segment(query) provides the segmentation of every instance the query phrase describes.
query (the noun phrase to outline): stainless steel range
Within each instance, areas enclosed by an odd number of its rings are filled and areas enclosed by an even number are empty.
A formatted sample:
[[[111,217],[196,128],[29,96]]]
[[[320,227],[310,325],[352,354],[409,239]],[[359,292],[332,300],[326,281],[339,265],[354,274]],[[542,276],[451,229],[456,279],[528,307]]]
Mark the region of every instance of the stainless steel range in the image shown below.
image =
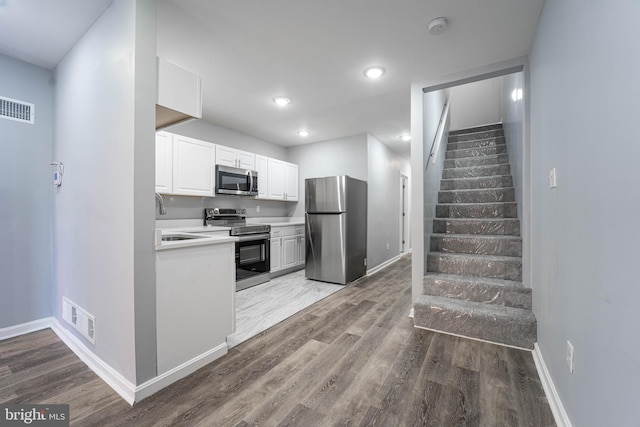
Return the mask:
[[[246,208],[205,208],[204,213],[204,225],[231,227],[230,236],[236,236],[240,239],[235,245],[236,281],[236,291],[242,290],[266,282],[270,280],[270,225],[246,225]]]

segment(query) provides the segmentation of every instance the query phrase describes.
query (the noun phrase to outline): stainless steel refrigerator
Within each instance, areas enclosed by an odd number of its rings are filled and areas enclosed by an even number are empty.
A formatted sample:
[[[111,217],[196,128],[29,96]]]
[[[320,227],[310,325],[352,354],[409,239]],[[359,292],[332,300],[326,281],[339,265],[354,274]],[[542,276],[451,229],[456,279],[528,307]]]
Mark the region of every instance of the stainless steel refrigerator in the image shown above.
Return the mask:
[[[346,284],[366,274],[367,240],[367,183],[347,176],[333,176],[320,178],[310,178],[305,180],[306,258],[306,278],[340,284]]]

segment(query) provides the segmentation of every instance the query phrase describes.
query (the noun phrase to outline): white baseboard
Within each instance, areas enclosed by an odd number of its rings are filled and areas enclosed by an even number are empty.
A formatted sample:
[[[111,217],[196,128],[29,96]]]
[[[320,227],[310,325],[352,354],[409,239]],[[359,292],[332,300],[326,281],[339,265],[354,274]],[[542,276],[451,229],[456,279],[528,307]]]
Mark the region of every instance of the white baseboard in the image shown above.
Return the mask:
[[[44,318],[0,329],[0,341],[33,332],[48,328],[50,328],[52,323],[52,317]]]
[[[185,377],[211,362],[228,353],[228,346],[225,342],[194,358],[156,377],[155,377],[136,387],[135,396],[135,401],[137,402],[151,395],[173,383]]]
[[[370,270],[367,270],[366,275],[368,276],[373,274],[383,269],[399,260],[403,254],[400,254],[376,266]]]
[[[219,345],[173,369],[149,380],[138,386],[129,381],[87,347],[83,342],[70,332],[55,318],[50,317],[22,324],[0,329],[0,341],[6,339],[44,329],[51,328],[70,350],[98,376],[127,402],[131,405],[177,381],[185,377],[211,362],[226,354],[228,350],[226,342]]]
[[[126,401],[132,406],[135,401],[135,396],[136,386],[99,357],[75,336],[63,327],[58,320],[54,318],[52,324],[52,329],[65,344],[97,375],[104,381]]]
[[[534,350],[532,353],[535,365],[548,401],[557,425],[559,427],[572,427],[571,422],[566,412],[558,394],[549,371],[548,370],[540,349],[537,342],[534,345]]]

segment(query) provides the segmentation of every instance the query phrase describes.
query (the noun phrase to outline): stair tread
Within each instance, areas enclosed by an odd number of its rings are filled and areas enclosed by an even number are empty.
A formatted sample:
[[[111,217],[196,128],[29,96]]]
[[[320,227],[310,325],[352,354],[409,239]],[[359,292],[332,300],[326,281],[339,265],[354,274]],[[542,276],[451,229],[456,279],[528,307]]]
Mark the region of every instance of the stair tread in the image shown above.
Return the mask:
[[[448,170],[457,169],[463,169],[484,168],[488,168],[502,166],[510,166],[509,162],[505,162],[503,163],[499,163],[486,165],[468,166],[451,167],[447,168],[447,167],[444,168],[445,170],[450,169]],[[501,174],[502,175],[489,175],[492,176],[505,176]],[[448,160],[455,160],[453,159],[445,159]]]
[[[470,301],[438,296],[424,295],[419,296],[415,303],[424,305],[437,306],[448,310],[469,312],[494,318],[497,320],[502,320],[519,321],[523,323],[535,322],[536,320],[532,310],[520,308]]]
[[[449,221],[460,222],[464,221],[483,222],[493,222],[497,221],[508,222],[512,222],[519,221],[518,218],[452,218],[446,217],[448,218],[436,218],[433,220],[442,221]],[[484,204],[482,203],[470,203],[475,205],[479,205]],[[463,205],[461,204],[454,204],[448,204],[451,205]],[[498,203],[500,202],[495,202]]]
[[[501,122],[497,123],[494,123],[477,126],[453,130],[450,131],[450,135],[456,135],[482,132],[490,130],[499,130],[503,128],[503,126]]]
[[[446,152],[450,152],[448,153],[455,152],[463,151],[476,150],[490,148],[501,147],[505,147],[507,143],[498,143],[498,144],[487,146],[474,147],[464,148],[455,148],[453,149],[447,148]],[[449,143],[452,144],[457,144],[460,142],[456,142],[454,143]],[[465,143],[468,142],[474,142],[472,141],[464,141]],[[505,153],[500,153],[503,154],[507,154]]]
[[[445,274],[433,272],[426,272],[424,278],[424,279],[431,278],[440,278],[444,280],[458,281],[476,284],[484,284],[492,286],[513,288],[531,293],[531,289],[524,286],[523,282],[503,279],[483,277],[461,275]]]
[[[486,188],[464,189],[441,190],[440,191],[441,193],[466,192],[478,192],[499,191],[504,191],[515,190],[514,187],[491,187],[490,188]]]
[[[436,233],[432,233],[431,236],[438,238],[463,238],[476,239],[499,240],[517,240],[521,241],[523,237],[512,235],[494,235],[472,234],[458,234]]]
[[[433,251],[428,253],[428,256],[439,257],[443,257],[463,259],[479,259],[489,261],[495,261],[518,262],[522,263],[522,257],[520,256],[489,255],[481,254],[456,253],[452,252],[439,252]]]
[[[472,177],[450,178],[445,178],[440,181],[469,181],[483,179],[489,180],[489,179],[498,177],[503,178],[509,178],[512,176],[510,175],[488,175],[490,176]]]

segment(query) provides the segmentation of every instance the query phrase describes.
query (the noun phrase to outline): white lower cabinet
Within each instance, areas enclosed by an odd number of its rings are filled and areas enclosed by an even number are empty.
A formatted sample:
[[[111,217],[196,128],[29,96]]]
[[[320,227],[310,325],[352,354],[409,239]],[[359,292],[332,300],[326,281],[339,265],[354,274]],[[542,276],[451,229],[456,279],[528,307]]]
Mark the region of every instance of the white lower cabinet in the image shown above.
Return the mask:
[[[299,264],[298,263],[299,252],[298,247],[299,240],[298,236],[288,236],[282,238],[282,265],[283,269],[294,267]]]
[[[272,226],[271,233],[271,273],[283,270],[298,269],[305,266],[305,246],[304,225],[296,225],[294,226]]]
[[[159,375],[173,370],[187,363],[191,363],[199,358],[211,361],[227,353],[226,337],[234,332],[235,324],[235,311],[234,307],[235,289],[235,242],[224,243],[162,250],[156,252],[156,319],[157,349],[157,370]]]
[[[271,272],[276,272],[282,269],[282,237],[277,237],[273,238],[273,233],[270,242],[270,263],[271,267],[270,268]]]

